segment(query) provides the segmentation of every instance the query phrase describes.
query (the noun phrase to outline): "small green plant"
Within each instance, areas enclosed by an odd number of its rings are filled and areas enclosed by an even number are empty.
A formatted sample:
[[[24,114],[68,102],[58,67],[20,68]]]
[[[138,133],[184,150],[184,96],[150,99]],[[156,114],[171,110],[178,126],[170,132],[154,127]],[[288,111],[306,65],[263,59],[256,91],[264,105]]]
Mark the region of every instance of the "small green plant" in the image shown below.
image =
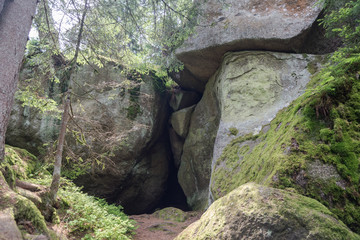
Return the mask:
[[[230,134],[228,135],[234,135],[235,137],[238,133],[238,129],[234,127],[233,127],[229,128],[229,130]]]

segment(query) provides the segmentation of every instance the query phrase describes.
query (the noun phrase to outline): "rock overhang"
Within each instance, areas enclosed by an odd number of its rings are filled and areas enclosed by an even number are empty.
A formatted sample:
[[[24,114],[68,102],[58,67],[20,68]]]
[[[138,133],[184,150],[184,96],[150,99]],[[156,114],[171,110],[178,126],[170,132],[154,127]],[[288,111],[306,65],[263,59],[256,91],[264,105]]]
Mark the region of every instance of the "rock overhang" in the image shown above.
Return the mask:
[[[201,82],[206,82],[215,72],[219,66],[225,53],[230,51],[253,50],[260,50],[286,52],[299,52],[305,41],[307,34],[316,20],[322,10],[322,6],[318,4],[316,0],[298,0],[294,1],[282,0],[258,1],[243,0],[239,1],[231,0],[225,0],[221,2],[213,0],[208,1],[204,4],[205,0],[198,0],[202,13],[199,19],[199,24],[196,28],[194,34],[188,39],[184,43],[180,48],[176,50],[176,55],[184,64],[187,69]]]

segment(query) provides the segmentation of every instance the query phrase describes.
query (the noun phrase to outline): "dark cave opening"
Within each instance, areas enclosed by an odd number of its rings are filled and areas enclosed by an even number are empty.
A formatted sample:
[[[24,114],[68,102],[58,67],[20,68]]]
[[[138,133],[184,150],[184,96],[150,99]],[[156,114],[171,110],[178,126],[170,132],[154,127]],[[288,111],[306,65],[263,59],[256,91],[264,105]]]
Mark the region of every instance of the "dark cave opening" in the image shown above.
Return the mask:
[[[182,188],[181,187],[178,181],[177,173],[178,171],[174,164],[174,161],[170,161],[169,168],[169,174],[167,184],[167,189],[166,189],[162,198],[158,204],[150,213],[154,212],[156,210],[168,207],[174,207],[180,209],[184,211],[189,211],[191,210],[187,203],[187,200]]]

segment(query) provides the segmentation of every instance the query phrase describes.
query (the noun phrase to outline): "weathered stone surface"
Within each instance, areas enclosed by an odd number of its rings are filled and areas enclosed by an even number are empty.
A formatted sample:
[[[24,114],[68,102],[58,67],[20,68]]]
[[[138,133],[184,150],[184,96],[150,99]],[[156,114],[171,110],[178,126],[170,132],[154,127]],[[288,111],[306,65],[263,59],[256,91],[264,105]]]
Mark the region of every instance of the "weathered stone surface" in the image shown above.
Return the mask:
[[[139,205],[138,212],[150,208],[159,200],[165,188],[164,182],[168,175],[168,153],[164,149],[166,143],[159,143],[158,139],[164,130],[165,122],[168,117],[165,94],[157,88],[161,86],[160,82],[155,84],[156,79],[146,75],[141,81],[125,79],[118,67],[108,66],[95,71],[88,66],[83,66],[78,71],[74,79],[72,106],[74,117],[68,126],[70,130],[67,135],[67,155],[73,159],[72,164],[80,164],[76,167],[88,174],[79,177],[77,182],[83,185],[88,192],[122,204],[127,212],[132,213],[134,204]],[[43,118],[32,109],[16,106],[12,116],[8,131],[7,140],[9,144],[33,150],[41,147],[43,143],[56,139],[59,121],[53,118]],[[73,136],[72,130],[80,132],[84,135],[87,145],[78,144],[81,135]],[[88,165],[83,165],[76,161],[80,156]],[[154,164],[159,171],[154,172]],[[135,187],[140,189],[134,191]]]
[[[179,180],[191,206],[196,206],[195,202],[201,202],[200,206],[204,207],[208,197],[205,193],[209,187],[205,184],[210,182],[210,168],[214,168],[215,163],[219,165],[218,160],[223,150],[234,138],[248,134],[259,132],[263,126],[269,123],[275,116],[278,111],[286,106],[304,92],[305,87],[311,76],[307,68],[309,66],[316,67],[316,61],[314,55],[307,55],[267,52],[258,52],[240,52],[227,54],[224,58],[223,64],[214,76],[209,80],[202,99],[198,104],[192,116],[189,133],[184,145],[179,174]]]
[[[352,98],[357,100],[359,85],[352,87],[356,90],[346,94],[341,94],[341,103],[335,102],[339,95],[333,95],[331,111],[332,120],[328,120],[328,115],[317,114],[318,103],[322,101],[324,89],[327,89],[327,85],[322,85],[324,79],[318,77],[322,74],[313,76],[307,87],[306,92],[277,113],[276,117],[257,134],[246,134],[245,136],[240,133],[222,150],[222,154],[212,165],[211,191],[213,199],[219,199],[243,184],[250,182],[255,182],[266,186],[285,187],[290,188],[295,192],[311,197],[321,202],[326,206],[353,231],[360,234],[359,193],[356,182],[352,181],[350,176],[358,174],[357,166],[359,155],[355,148],[351,148],[352,143],[358,141],[353,138],[350,143],[340,139],[338,134],[355,136],[359,135],[359,129],[350,126],[359,122],[348,115],[336,114],[345,112],[349,113],[354,112]],[[329,127],[329,121],[334,124],[343,123],[344,128],[336,132],[335,128]],[[347,165],[343,164],[345,156],[351,156],[355,165]],[[310,62],[307,67],[311,72],[315,72],[315,63]],[[345,176],[344,169],[349,172]],[[336,87],[333,91],[340,91]]]
[[[0,14],[1,14],[5,1],[6,0],[0,0]]]
[[[14,218],[13,209],[9,208],[3,209],[5,210],[0,211],[0,240],[10,240],[8,239],[15,240],[21,240],[23,239],[19,229],[16,223]]]
[[[198,93],[193,91],[187,91],[180,89],[174,89],[172,92],[169,104],[173,111],[177,111],[191,106],[198,103],[200,101],[201,97],[202,96]]]
[[[255,134],[259,132],[263,126],[267,124],[275,117],[277,112],[288,105],[305,91],[306,85],[311,80],[311,74],[307,68],[311,64],[315,61],[315,56],[311,55],[307,55],[267,52],[239,52],[227,54],[224,59],[222,66],[219,70],[217,77],[219,80],[215,86],[220,106],[221,118],[214,147],[214,162],[218,159],[226,145],[237,136],[249,134]]]
[[[195,29],[195,34],[186,41],[181,48],[176,51],[177,56],[185,65],[192,74],[201,82],[206,82],[214,73],[219,66],[224,53],[229,51],[250,50],[267,50],[274,51],[291,52],[299,50],[303,45],[307,33],[317,18],[321,10],[320,5],[314,5],[319,1],[315,0],[299,0],[295,1],[279,0],[262,1],[258,0],[253,1],[247,0],[228,0],[224,1],[210,0],[200,0],[198,1],[203,11],[199,26]]]
[[[216,91],[214,87],[216,78],[212,77],[208,83],[202,98],[196,106],[191,119],[188,136],[187,137],[184,144],[178,176],[179,182],[187,198],[188,204],[194,209],[204,209],[207,205],[207,199],[211,169],[210,169],[214,143],[218,127],[220,115],[220,112],[216,95]]]
[[[188,214],[188,213],[181,210],[173,207],[166,207],[168,208],[160,209],[153,213],[153,217],[154,216],[160,219],[179,222],[184,222],[189,218],[191,214]]]
[[[85,89],[79,88],[76,93],[79,97],[91,90],[91,99],[81,99],[80,103],[73,105],[74,113],[79,120],[78,124],[85,132],[86,139],[95,154],[104,154],[110,156],[103,159],[105,165],[92,167],[92,174],[79,178],[78,182],[85,186],[86,191],[104,197],[122,205],[127,213],[132,214],[148,211],[159,201],[165,189],[165,184],[168,174],[168,153],[163,142],[157,141],[164,130],[165,122],[168,116],[166,109],[166,96],[157,89],[160,83],[155,84],[156,79],[153,79],[149,76],[145,76],[140,83],[136,81],[130,81],[130,86],[126,85],[128,80],[121,77],[120,70],[112,69],[104,69],[95,75],[90,69],[83,68],[77,75],[77,79],[82,80]],[[87,156],[88,148],[78,146],[76,152],[86,159],[99,156]],[[79,127],[74,125],[75,130]]]
[[[117,186],[116,195],[112,195],[116,203],[126,207],[125,211],[129,214],[139,214],[153,209],[159,201],[163,195],[167,185],[169,156],[168,150],[163,142],[158,142],[140,161],[133,166],[132,173],[121,185]],[[99,184],[99,186],[110,188],[113,176],[104,175],[101,180],[97,181],[101,183],[105,177],[106,181],[105,184]]]
[[[258,185],[253,183],[249,183],[241,186],[227,195],[214,202],[198,221],[192,224],[179,235],[176,240],[185,240],[192,239],[196,240],[215,239],[229,240],[248,239],[279,239],[283,240],[290,239],[360,239],[358,235],[350,231],[341,221],[337,220],[327,208],[317,201],[294,193]]]
[[[43,148],[43,144],[54,141],[57,137],[59,130],[60,126],[60,120],[54,117],[47,115],[42,115],[36,110],[26,106],[22,107],[20,102],[16,102],[13,107],[10,119],[6,136],[6,142],[11,145],[26,149],[34,154],[39,155]]]
[[[171,78],[183,88],[183,89],[195,91],[201,93],[204,91],[207,79],[202,81],[200,81],[195,77],[193,75],[185,66],[184,70],[177,72],[172,72],[169,74]]]
[[[171,146],[174,162],[175,167],[178,169],[180,165],[182,153],[183,151],[184,142],[185,140],[178,135],[173,128],[170,127],[169,130],[169,135]]]
[[[193,106],[186,108],[180,110],[173,113],[170,118],[170,121],[173,128],[178,135],[185,139],[188,133],[191,116],[193,112],[196,105],[193,105]]]

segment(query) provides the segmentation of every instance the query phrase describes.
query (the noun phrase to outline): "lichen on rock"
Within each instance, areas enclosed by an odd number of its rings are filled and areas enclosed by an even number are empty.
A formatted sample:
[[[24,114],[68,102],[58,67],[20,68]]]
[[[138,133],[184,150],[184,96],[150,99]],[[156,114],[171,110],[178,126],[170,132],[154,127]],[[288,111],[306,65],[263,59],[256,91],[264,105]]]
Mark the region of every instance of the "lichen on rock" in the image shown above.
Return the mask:
[[[253,183],[248,183],[239,187],[227,195],[214,202],[198,221],[194,223],[184,230],[175,240],[183,240],[192,239],[196,240],[215,239],[233,240],[242,239],[314,239],[360,239],[360,236],[352,232],[340,221],[324,206],[316,200],[294,193],[282,190],[267,187]]]
[[[225,148],[220,157],[216,160],[212,174],[211,189],[214,199],[220,198],[243,184],[252,181],[260,184],[282,188],[291,188],[299,193],[313,198],[319,201],[329,208],[333,213],[355,232],[360,232],[359,180],[359,124],[360,120],[357,116],[360,85],[358,81],[350,79],[333,84],[338,85],[331,87],[321,84],[321,75],[315,75],[308,85],[308,89],[312,89],[291,103],[288,107],[281,110],[266,130],[248,138],[241,136],[233,139]]]

